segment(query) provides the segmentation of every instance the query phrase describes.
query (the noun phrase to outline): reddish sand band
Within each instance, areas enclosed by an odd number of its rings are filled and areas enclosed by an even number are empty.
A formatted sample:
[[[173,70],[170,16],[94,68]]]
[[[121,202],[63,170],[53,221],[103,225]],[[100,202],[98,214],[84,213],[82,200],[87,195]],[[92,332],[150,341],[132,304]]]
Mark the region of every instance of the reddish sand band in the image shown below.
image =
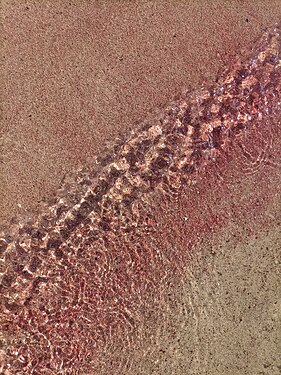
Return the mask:
[[[104,155],[95,159],[92,166],[81,170],[66,179],[56,198],[35,218],[27,218],[19,223],[11,224],[9,231],[0,238],[0,252],[4,261],[1,265],[2,278],[0,288],[1,295],[2,359],[1,371],[5,374],[86,374],[93,373],[97,360],[105,344],[115,336],[134,331],[147,298],[160,290],[167,280],[186,266],[189,246],[184,246],[181,252],[160,249],[155,236],[158,230],[158,219],[154,213],[156,199],[176,200],[182,190],[202,179],[206,190],[213,188],[207,185],[212,178],[208,171],[221,156],[226,156],[231,143],[244,147],[250,134],[252,142],[263,142],[259,136],[267,137],[267,133],[280,134],[280,127],[276,119],[280,115],[281,99],[281,24],[266,32],[258,41],[249,56],[237,62],[217,80],[214,86],[191,93],[185,93],[175,100],[158,116],[148,120],[137,129],[133,129],[124,140],[112,145]],[[201,219],[195,211],[197,198],[191,201],[188,207],[188,225],[183,234],[185,243],[193,245],[201,234],[220,225],[221,218],[216,221],[205,213]]]

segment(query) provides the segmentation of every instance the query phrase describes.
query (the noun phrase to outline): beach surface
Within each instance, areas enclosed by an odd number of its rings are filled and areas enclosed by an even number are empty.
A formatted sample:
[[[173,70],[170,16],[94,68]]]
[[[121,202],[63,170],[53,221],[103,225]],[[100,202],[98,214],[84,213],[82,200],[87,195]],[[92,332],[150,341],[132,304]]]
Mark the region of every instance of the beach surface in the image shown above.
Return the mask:
[[[136,237],[109,237],[109,241],[99,242],[100,252],[111,254],[119,250],[137,251],[153,261],[141,262],[141,275],[148,280],[139,287],[134,270],[134,263],[121,254],[123,262],[108,258],[117,279],[95,273],[113,288],[116,281],[125,288],[111,295],[120,299],[115,318],[107,312],[95,311],[101,324],[93,326],[105,344],[95,350],[95,360],[89,352],[88,368],[86,358],[87,343],[69,353],[58,373],[60,352],[51,352],[57,367],[36,368],[36,363],[26,364],[24,356],[15,360],[14,365],[23,367],[20,373],[49,374],[81,374],[234,375],[279,374],[281,367],[278,354],[280,308],[281,198],[281,117],[276,115],[262,127],[238,137],[220,155],[197,175],[196,182],[183,187],[180,196],[150,195],[144,203],[148,206],[143,227]],[[279,1],[209,1],[156,1],[132,2],[40,1],[19,2],[6,0],[2,3],[3,43],[4,58],[1,65],[3,106],[0,145],[0,193],[1,205],[0,222],[6,231],[15,216],[27,223],[42,210],[42,202],[49,201],[55,195],[66,175],[83,165],[91,165],[91,160],[118,139],[126,139],[129,129],[138,129],[138,124],[161,110],[176,95],[186,89],[199,94],[201,85],[211,86],[223,70],[248,53],[263,30],[281,20],[281,5]],[[56,297],[47,286],[41,288],[26,311],[37,311],[36,299]],[[106,307],[106,286],[93,279],[102,308]],[[55,262],[63,256],[56,251],[49,264],[54,279],[62,280]],[[77,258],[79,248],[74,246],[69,258],[83,272],[88,266]],[[78,319],[73,324],[73,337],[79,339],[79,332],[87,332]],[[66,309],[82,320],[88,318],[66,302]],[[46,346],[44,335],[55,343],[55,336],[43,329],[40,345]],[[0,348],[6,351],[9,340],[6,333],[0,339]],[[66,265],[65,274],[72,280],[74,291],[81,281],[74,279]],[[72,369],[67,362],[73,354],[77,363]],[[127,276],[136,283],[126,289]],[[75,233],[67,239],[69,247],[76,237]],[[6,368],[4,374],[13,374],[13,368]],[[97,262],[104,260],[97,249]],[[136,292],[127,301],[128,290]],[[35,317],[36,324],[44,326],[43,322]],[[157,284],[158,272],[163,284]]]

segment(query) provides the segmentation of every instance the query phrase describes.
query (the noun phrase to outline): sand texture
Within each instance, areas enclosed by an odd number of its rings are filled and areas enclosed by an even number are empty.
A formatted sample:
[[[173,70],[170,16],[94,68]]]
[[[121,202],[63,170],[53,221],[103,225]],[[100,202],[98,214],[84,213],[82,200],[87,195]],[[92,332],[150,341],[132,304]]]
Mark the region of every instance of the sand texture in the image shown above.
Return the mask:
[[[255,6],[234,1],[222,6],[219,1],[194,5],[190,2],[55,2],[35,2],[20,4],[5,0],[2,6],[4,33],[3,51],[4,109],[1,161],[3,210],[2,215],[3,230],[0,236],[1,307],[0,314],[0,369],[4,375],[13,374],[188,374],[279,374],[281,367],[278,354],[280,315],[280,296],[278,292],[280,275],[281,217],[281,41],[280,6],[278,2],[257,2]]]

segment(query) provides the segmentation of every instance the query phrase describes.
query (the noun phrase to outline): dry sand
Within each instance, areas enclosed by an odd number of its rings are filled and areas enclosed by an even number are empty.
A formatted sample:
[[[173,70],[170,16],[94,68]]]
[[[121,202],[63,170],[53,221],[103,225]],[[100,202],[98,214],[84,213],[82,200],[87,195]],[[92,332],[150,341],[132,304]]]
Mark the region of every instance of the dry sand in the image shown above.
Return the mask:
[[[203,81],[212,82],[218,70],[228,64],[241,49],[248,49],[261,30],[281,19],[281,3],[277,1],[160,1],[148,2],[108,1],[94,2],[36,1],[22,2],[6,0],[2,2],[2,16],[4,31],[4,56],[1,73],[4,84],[0,166],[1,176],[0,194],[2,207],[0,220],[3,224],[16,214],[24,215],[35,210],[39,201],[52,195],[66,172],[71,170],[104,147],[106,140],[114,139],[182,89],[187,87],[196,88]],[[153,315],[149,315],[144,323],[142,340],[112,353],[111,361],[115,361],[118,374],[187,375],[191,374],[232,375],[280,374],[281,368],[278,359],[278,323],[280,326],[280,299],[277,294],[280,265],[281,230],[280,203],[280,154],[273,148],[279,169],[275,168],[267,176],[270,182],[269,199],[256,214],[255,209],[224,227],[215,237],[207,237],[194,256],[183,283],[171,286],[172,296],[167,293]],[[242,204],[259,181],[257,175],[252,179],[247,177],[245,187],[240,190]],[[164,219],[169,224],[174,218],[185,217],[177,205]],[[229,194],[225,207],[232,207],[233,197]],[[232,192],[239,193],[238,184]]]

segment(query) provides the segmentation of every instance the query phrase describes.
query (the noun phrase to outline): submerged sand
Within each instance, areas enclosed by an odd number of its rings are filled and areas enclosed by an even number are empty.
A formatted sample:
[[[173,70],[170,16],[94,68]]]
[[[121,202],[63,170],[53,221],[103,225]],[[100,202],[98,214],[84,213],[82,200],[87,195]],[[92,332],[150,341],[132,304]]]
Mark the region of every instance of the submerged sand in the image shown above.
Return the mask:
[[[73,293],[73,303],[68,303],[69,296],[65,295],[66,316],[65,329],[73,334],[70,345],[53,347],[55,362],[65,354],[64,367],[59,373],[110,374],[277,374],[280,369],[278,361],[278,280],[280,269],[280,143],[275,135],[262,130],[235,145],[205,173],[201,174],[197,184],[187,187],[175,202],[172,198],[151,202],[152,214],[145,217],[147,227],[153,229],[133,237],[133,242],[121,239],[114,245],[101,242],[95,252],[97,261],[112,250],[136,251],[140,256],[151,249],[151,255],[158,265],[157,248],[162,256],[160,263],[170,262],[168,269],[181,270],[174,278],[168,273],[162,286],[152,284],[161,270],[143,262],[143,269],[155,272],[146,275],[145,293],[138,289],[127,299],[126,293],[114,290],[114,286],[124,286],[131,265],[113,260],[118,279],[109,279],[103,291],[114,298],[121,295],[117,326],[108,312],[97,311],[97,319],[103,319],[96,332],[89,331],[89,337],[102,337],[106,345],[96,352],[96,361],[87,351],[90,342],[77,348],[71,345],[84,332],[88,314],[82,316],[76,308],[85,290],[83,281],[79,294]],[[209,7],[187,3],[168,4],[160,3],[153,6],[120,6],[74,4],[77,21],[73,26],[74,9],[61,3],[44,9],[38,2],[13,12],[17,5],[8,1],[4,3],[5,25],[9,38],[5,45],[9,51],[4,72],[7,76],[3,146],[3,197],[6,209],[2,211],[3,222],[16,213],[24,214],[25,222],[44,195],[47,199],[58,186],[63,173],[103,148],[104,139],[115,139],[119,131],[123,132],[137,119],[160,102],[164,103],[171,93],[185,86],[196,87],[203,78],[210,83],[220,65],[231,58],[242,45],[247,49],[260,27],[278,16],[278,2],[253,7],[228,5],[222,9],[219,2],[213,2]],[[45,292],[55,301],[57,296],[51,286],[34,298],[36,302],[29,300],[24,315],[28,326]],[[45,346],[47,357],[50,351],[44,337],[48,337],[53,346],[55,337],[44,329],[44,321],[33,320],[40,327],[41,336],[35,332],[31,347]],[[23,368],[20,373],[28,373],[32,367],[35,373],[58,374],[50,365],[44,369],[35,363],[25,363],[24,355],[13,363]],[[187,235],[194,240],[197,235],[199,243],[187,257],[185,247],[190,245]],[[54,274],[63,284],[71,266],[65,263],[65,272]],[[214,35],[220,36],[220,47],[227,41],[226,58],[219,49]],[[130,33],[127,26],[139,23],[139,32]],[[82,257],[74,271],[88,268]],[[186,13],[195,23],[189,29],[186,23]],[[150,37],[149,27],[157,32],[160,39]],[[280,129],[280,119],[276,116],[273,129]],[[69,325],[68,314],[79,317]],[[189,266],[180,269],[181,256]],[[32,37],[25,42],[24,27]],[[95,287],[102,298],[100,286],[95,278]],[[171,36],[167,31],[169,25],[176,29]],[[76,366],[69,367],[71,355],[75,360]],[[79,363],[86,363],[87,354],[89,367],[79,367]],[[33,11],[36,15],[36,22],[30,23]],[[103,271],[99,269],[96,274],[103,280]],[[22,26],[15,30],[13,19]],[[70,263],[78,258],[73,254],[69,257]],[[0,341],[6,351],[7,339]],[[58,23],[56,17],[63,17],[64,23]],[[11,337],[22,334],[11,330]],[[55,319],[50,325],[60,318],[54,309]],[[73,286],[80,282],[74,275]],[[11,366],[4,374],[14,373]],[[55,257],[61,258],[61,252],[54,252]],[[151,20],[144,24],[147,14]],[[55,266],[52,272],[61,272]],[[218,33],[211,36],[210,29]],[[35,44],[34,54],[29,52]],[[129,258],[120,256],[126,263]],[[97,14],[95,20],[89,14]],[[132,38],[136,43],[127,43]],[[219,59],[214,58],[219,50]],[[213,17],[209,25],[210,12]],[[247,26],[249,33],[243,33]]]

